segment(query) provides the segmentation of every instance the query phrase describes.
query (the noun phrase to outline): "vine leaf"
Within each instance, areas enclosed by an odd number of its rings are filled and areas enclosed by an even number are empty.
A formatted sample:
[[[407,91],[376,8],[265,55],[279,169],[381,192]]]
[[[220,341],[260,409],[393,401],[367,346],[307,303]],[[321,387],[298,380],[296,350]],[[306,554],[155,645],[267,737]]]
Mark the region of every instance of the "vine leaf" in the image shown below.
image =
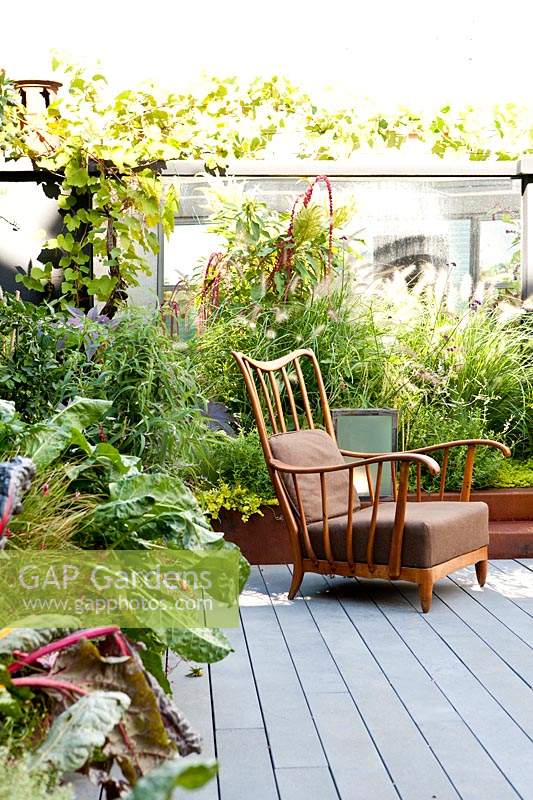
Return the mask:
[[[80,768],[89,760],[95,748],[103,746],[107,737],[120,721],[130,704],[130,698],[122,692],[111,692],[97,691],[83,697],[56,718],[45,741],[31,757],[28,766],[33,770],[55,769],[62,773]]]

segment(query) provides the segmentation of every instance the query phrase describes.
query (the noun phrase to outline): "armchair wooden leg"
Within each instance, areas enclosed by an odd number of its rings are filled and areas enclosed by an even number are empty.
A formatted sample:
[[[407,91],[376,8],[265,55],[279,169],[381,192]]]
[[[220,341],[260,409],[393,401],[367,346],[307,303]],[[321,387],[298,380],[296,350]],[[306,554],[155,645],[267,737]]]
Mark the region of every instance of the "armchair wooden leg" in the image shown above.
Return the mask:
[[[433,581],[431,577],[423,577],[419,585],[419,595],[423,613],[428,613],[431,607],[432,601]]]
[[[300,565],[294,564],[292,580],[290,589],[288,595],[288,599],[293,600],[298,591],[302,582],[304,573],[303,569]]]
[[[482,587],[484,586],[486,581],[488,569],[488,560],[480,560],[475,565],[476,574],[479,585]]]

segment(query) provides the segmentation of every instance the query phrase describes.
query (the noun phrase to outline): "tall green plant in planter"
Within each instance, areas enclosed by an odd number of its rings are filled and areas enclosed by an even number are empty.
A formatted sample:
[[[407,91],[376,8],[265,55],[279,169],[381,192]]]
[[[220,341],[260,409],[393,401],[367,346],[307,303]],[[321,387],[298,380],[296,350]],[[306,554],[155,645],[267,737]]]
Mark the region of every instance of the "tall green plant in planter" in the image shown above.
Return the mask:
[[[107,424],[106,435],[120,450],[141,457],[145,467],[164,469],[174,474],[184,475],[194,470],[194,464],[202,463],[205,458],[206,447],[212,434],[202,413],[207,406],[195,381],[187,346],[169,337],[160,313],[143,309],[130,309],[117,318],[110,340],[99,349],[85,375],[84,390],[86,394],[110,400],[113,405],[113,421]]]
[[[331,183],[325,175],[312,180],[288,211],[279,211],[271,208],[251,195],[234,195],[213,191],[210,196],[214,209],[210,222],[210,231],[225,240],[221,251],[212,254],[208,260],[202,277],[199,298],[201,324],[218,318],[222,315],[234,313],[240,308],[249,309],[250,303],[257,304],[257,309],[286,303],[290,300],[307,302],[326,290],[333,278],[343,273],[348,258],[357,256],[357,240],[342,236],[344,227],[349,220],[353,209],[349,206],[334,207]],[[326,189],[326,203],[324,208],[314,193],[321,183]]]

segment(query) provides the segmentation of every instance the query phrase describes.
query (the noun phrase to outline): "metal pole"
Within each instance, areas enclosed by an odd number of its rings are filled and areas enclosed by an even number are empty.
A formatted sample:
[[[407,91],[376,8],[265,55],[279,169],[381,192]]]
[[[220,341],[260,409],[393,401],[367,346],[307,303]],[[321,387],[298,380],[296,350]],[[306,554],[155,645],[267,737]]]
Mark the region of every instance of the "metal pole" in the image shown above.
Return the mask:
[[[520,160],[520,167],[522,191],[522,211],[521,216],[522,220],[521,243],[522,283],[522,300],[533,294],[533,158],[527,157]]]

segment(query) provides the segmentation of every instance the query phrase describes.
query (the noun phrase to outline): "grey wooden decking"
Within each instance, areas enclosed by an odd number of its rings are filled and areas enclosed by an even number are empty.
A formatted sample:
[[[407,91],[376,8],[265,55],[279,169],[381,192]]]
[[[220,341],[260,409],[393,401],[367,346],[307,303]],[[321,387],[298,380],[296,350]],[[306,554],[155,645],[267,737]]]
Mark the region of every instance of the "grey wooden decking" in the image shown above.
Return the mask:
[[[533,796],[533,560],[492,562],[487,587],[480,591],[472,571],[464,570],[437,584],[431,613],[421,615],[416,588],[408,584],[305,577],[301,594],[293,603],[286,600],[290,575],[287,567],[254,568],[241,602],[242,629],[228,631],[236,652],[208,670],[202,678],[185,678],[185,664],[171,665],[170,674],[177,704],[206,738],[204,755],[220,759],[220,778],[198,792],[176,795],[204,800],[398,800],[508,800]]]
[[[236,652],[210,669],[203,679],[184,679],[181,666],[172,673],[178,704],[206,735],[208,755],[216,754],[221,764],[219,780],[195,795],[203,800],[329,800],[388,799],[420,800],[533,798],[533,561],[493,561],[487,587],[480,591],[471,572],[466,570],[438,583],[430,615],[420,614],[416,588],[406,585],[305,576],[300,598],[288,603],[289,570],[285,567],[255,568],[242,600],[242,629],[229,632]]]

